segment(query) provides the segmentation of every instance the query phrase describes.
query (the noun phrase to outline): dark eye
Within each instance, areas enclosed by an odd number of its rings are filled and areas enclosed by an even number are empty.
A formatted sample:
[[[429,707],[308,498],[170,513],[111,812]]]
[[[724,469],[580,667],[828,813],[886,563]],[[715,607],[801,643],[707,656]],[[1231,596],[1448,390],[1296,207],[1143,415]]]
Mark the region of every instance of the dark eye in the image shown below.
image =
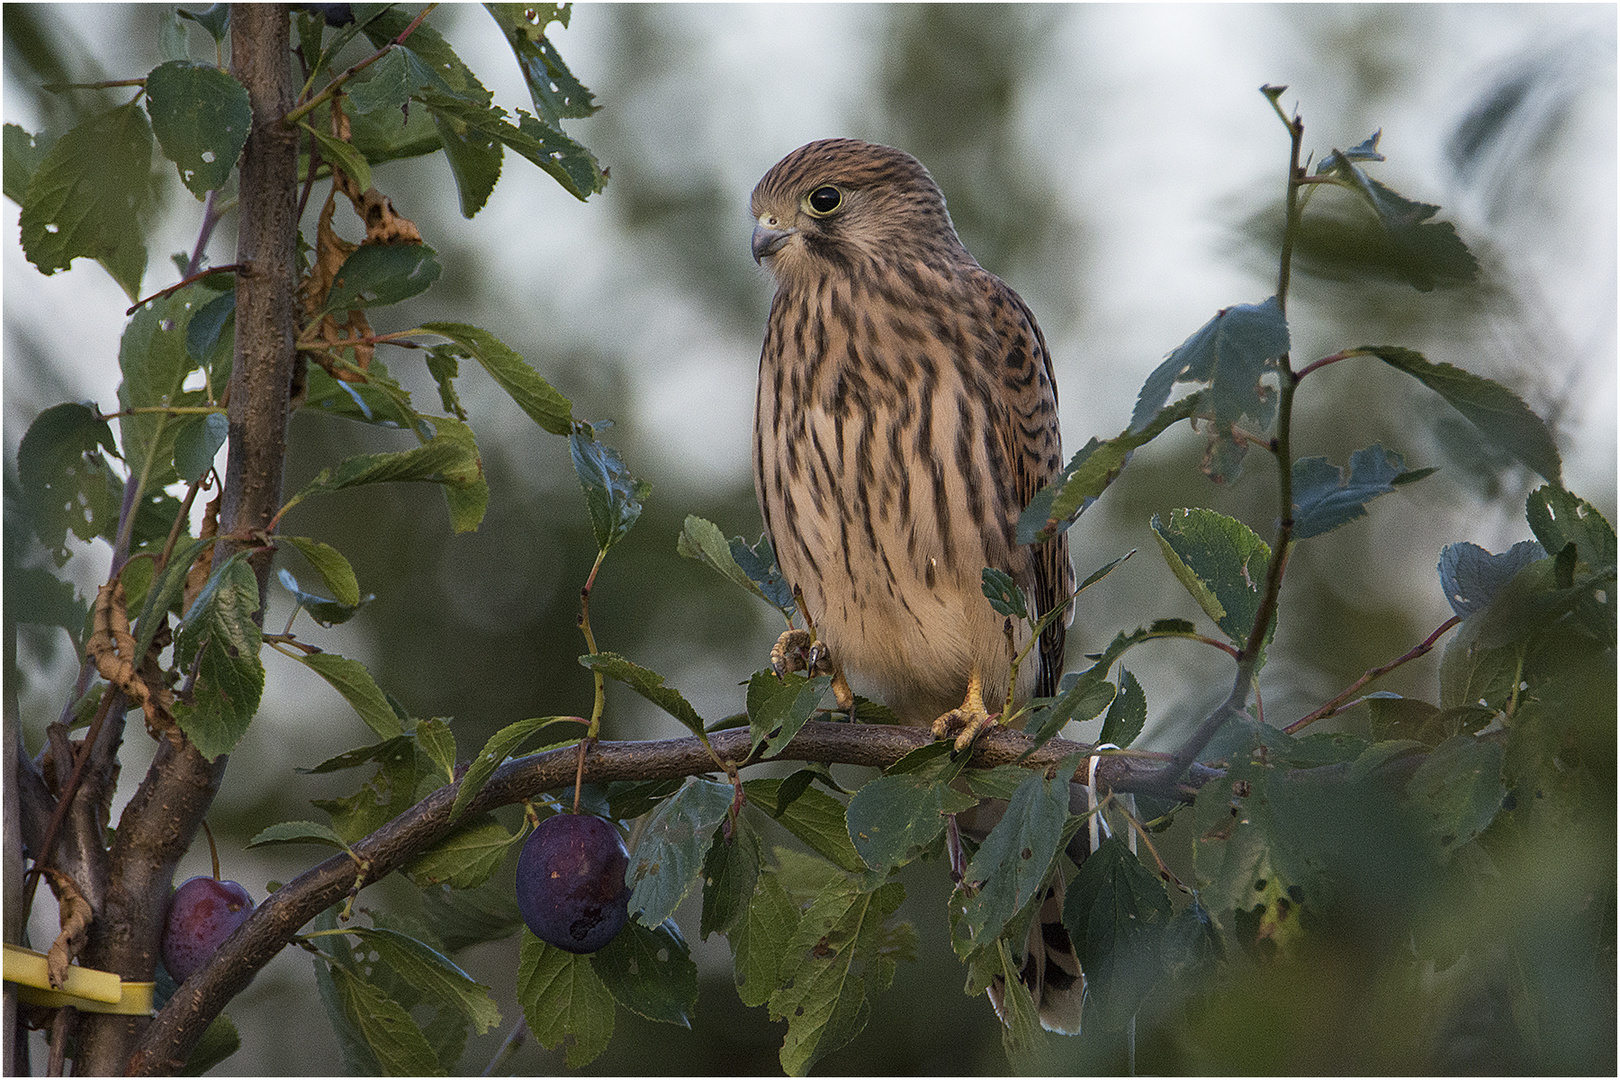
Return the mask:
[[[838,188],[829,185],[817,188],[810,193],[807,199],[808,206],[812,213],[823,216],[833,213],[840,205],[843,197],[841,192]]]

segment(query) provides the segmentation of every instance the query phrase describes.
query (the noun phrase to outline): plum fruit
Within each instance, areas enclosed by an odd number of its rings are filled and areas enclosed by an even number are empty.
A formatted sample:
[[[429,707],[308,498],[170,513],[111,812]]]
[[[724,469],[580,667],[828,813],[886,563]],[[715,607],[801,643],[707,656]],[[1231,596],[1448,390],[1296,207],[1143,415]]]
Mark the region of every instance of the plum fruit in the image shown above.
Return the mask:
[[[163,962],[176,982],[182,982],[205,965],[217,949],[254,911],[254,901],[243,886],[233,881],[197,876],[187,880],[176,889],[168,909],[161,947]]]
[[[604,819],[590,815],[560,814],[542,820],[525,842],[517,863],[516,891],[519,908],[525,923],[538,938],[571,953],[592,953],[606,946],[619,932],[628,920],[627,851],[616,827]]]

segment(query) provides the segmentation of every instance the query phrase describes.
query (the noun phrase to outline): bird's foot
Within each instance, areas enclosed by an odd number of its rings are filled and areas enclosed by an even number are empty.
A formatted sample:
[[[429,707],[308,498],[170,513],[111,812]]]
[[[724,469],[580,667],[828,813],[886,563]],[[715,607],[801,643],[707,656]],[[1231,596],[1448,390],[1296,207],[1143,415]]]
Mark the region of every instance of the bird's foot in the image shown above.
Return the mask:
[[[824,643],[814,639],[810,631],[798,627],[783,632],[770,650],[770,659],[773,671],[780,677],[792,672],[803,671],[811,677],[821,674],[835,674],[830,652]]]
[[[963,704],[937,718],[931,727],[936,739],[955,738],[954,752],[959,754],[967,751],[981,732],[998,722],[1000,716],[988,713],[983,702],[981,682],[978,672],[973,672]]]

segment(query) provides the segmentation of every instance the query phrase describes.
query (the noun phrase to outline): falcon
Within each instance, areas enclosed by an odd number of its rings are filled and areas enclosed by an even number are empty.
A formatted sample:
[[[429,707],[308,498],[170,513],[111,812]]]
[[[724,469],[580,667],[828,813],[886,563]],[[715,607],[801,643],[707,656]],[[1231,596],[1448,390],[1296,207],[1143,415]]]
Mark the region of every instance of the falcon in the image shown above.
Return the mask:
[[[965,750],[1006,704],[1054,693],[1062,668],[1068,614],[1050,623],[1011,686],[1011,659],[1028,644],[1028,627],[997,614],[984,596],[981,573],[986,566],[1007,572],[1029,599],[1037,616],[1069,602],[1074,580],[1064,535],[1034,547],[1016,543],[1016,523],[1029,499],[1062,468],[1055,384],[1047,345],[1031,311],[1013,289],[979,265],[957,236],[940,189],[920,162],[900,150],[850,139],[828,139],[801,146],[773,167],[752,191],[752,254],[776,281],[761,354],[752,465],[763,518],[785,580],[793,587],[808,628],[785,633],[772,654],[778,670],[799,666],[830,672],[840,707],[853,705],[850,678],[909,724],[927,726]],[[1049,1029],[1075,1030],[1084,982],[1061,919],[1060,877],[1032,929],[1024,970]]]

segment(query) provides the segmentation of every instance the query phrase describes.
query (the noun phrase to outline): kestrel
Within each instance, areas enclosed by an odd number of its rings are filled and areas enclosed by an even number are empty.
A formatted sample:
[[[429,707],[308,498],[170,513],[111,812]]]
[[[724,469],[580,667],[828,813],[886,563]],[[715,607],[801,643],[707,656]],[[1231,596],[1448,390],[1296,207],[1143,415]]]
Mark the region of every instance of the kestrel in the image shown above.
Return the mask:
[[[978,264],[957,236],[939,187],[918,160],[899,150],[850,139],[830,139],[801,146],[770,170],[752,192],[752,254],[776,281],[761,357],[753,451],[756,491],[779,564],[817,638],[809,662],[832,670],[841,706],[853,702],[845,673],[909,724],[930,726],[967,744],[1006,702],[1012,655],[1028,642],[1028,630],[996,613],[983,594],[981,572],[986,566],[1008,572],[1040,614],[1066,602],[1074,583],[1064,535],[1033,548],[1016,543],[1016,521],[1033,494],[1062,469],[1055,386],[1047,345],[1031,311],[1012,289]],[[1015,703],[1054,692],[1062,668],[1067,616],[1051,622],[1013,689]],[[1041,959],[1037,932],[1026,964],[1044,968],[1047,996],[1081,985],[1072,947],[1058,922],[1066,957]],[[784,639],[772,659],[797,643]]]

